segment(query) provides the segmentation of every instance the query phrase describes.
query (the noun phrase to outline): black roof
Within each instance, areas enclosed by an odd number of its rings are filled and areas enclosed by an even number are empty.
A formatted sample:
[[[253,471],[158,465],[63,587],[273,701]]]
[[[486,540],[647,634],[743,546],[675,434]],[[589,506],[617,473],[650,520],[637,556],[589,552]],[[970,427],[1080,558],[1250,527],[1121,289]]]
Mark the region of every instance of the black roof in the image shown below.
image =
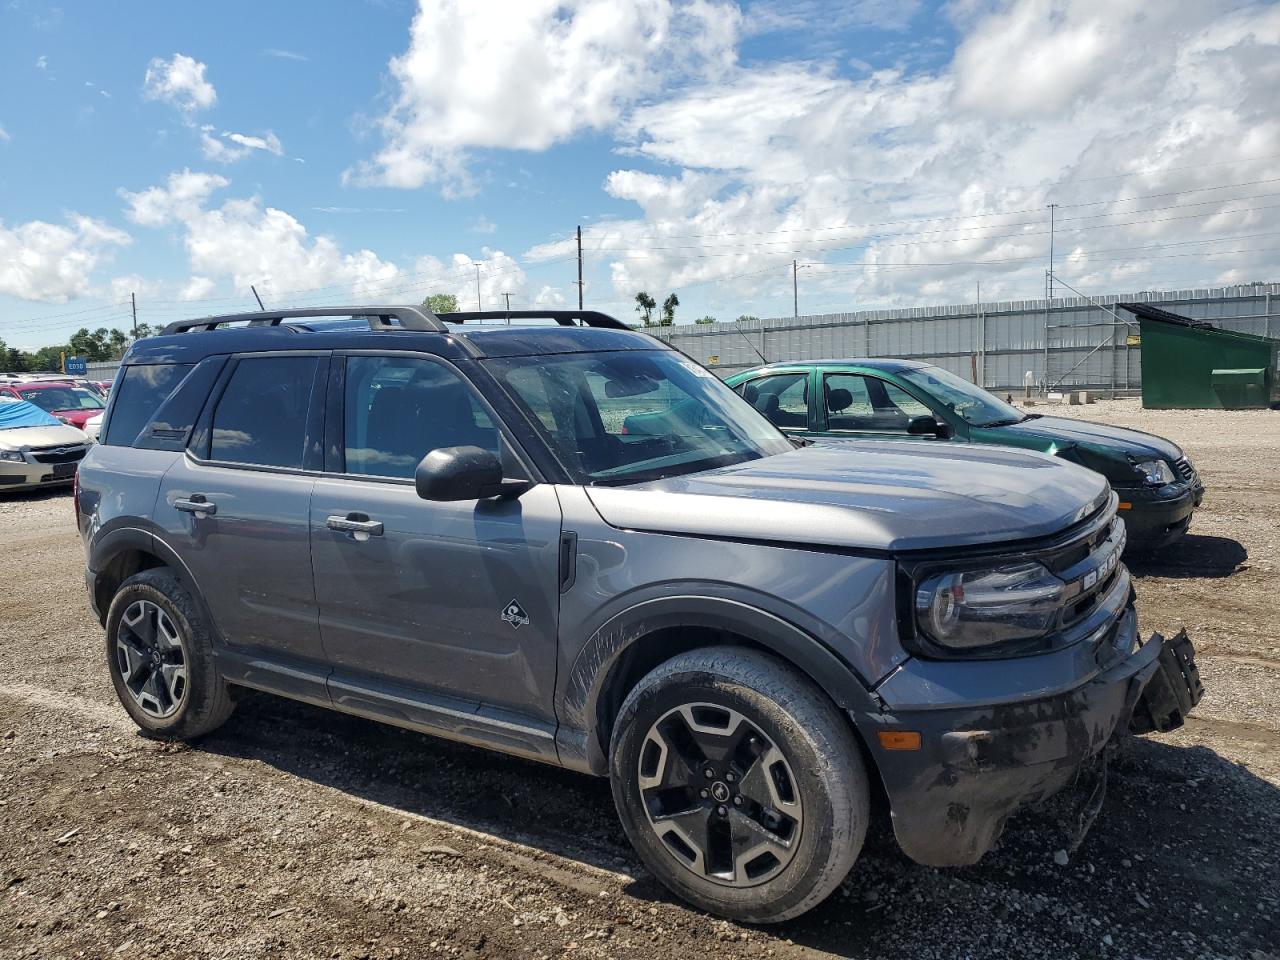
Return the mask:
[[[1207,329],[1214,329],[1210,323],[1193,319],[1143,303],[1117,303],[1118,307],[1132,313],[1142,319],[1159,321],[1189,327]]]
[[[586,311],[525,311],[446,314],[417,321],[415,308],[359,307],[270,312],[201,319],[168,325],[162,334],[137,341],[126,356],[124,363],[197,362],[205,356],[234,353],[321,349],[367,349],[424,352],[455,360],[613,350],[669,350],[670,346],[602,314]],[[517,321],[532,318],[555,319],[556,326],[506,325],[507,316]],[[417,330],[396,323],[402,310]],[[471,325],[480,318],[492,325]],[[589,325],[573,326],[575,320]]]

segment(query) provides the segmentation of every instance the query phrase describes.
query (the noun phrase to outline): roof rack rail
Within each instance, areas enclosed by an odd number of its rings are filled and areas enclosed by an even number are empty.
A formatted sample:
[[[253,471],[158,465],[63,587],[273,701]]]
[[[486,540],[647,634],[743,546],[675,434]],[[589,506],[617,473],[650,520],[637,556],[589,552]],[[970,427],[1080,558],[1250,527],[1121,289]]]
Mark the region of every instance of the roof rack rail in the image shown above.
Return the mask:
[[[324,317],[357,317],[367,319],[370,330],[405,330],[448,333],[448,329],[437,315],[425,307],[407,306],[363,305],[363,306],[286,309],[216,316],[173,322],[163,328],[161,335],[213,330],[225,324],[244,322],[252,327],[279,326],[283,321],[299,318]],[[394,319],[399,321],[398,327],[390,323]]]
[[[576,321],[585,326],[614,329],[631,330],[628,325],[607,314],[592,310],[535,310],[456,311],[438,314],[439,319],[448,323],[462,324],[468,321],[486,320],[493,321],[504,321],[510,319],[552,319],[562,326],[574,326]]]

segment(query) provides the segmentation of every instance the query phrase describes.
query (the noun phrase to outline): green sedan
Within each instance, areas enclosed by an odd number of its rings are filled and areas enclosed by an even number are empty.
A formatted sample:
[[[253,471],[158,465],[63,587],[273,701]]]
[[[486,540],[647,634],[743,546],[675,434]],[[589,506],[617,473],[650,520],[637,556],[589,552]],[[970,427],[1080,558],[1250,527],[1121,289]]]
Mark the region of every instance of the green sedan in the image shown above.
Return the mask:
[[[995,444],[1039,451],[1079,463],[1104,475],[1120,498],[1121,515],[1125,518],[1130,550],[1141,552],[1167,547],[1185,534],[1205,492],[1193,466],[1175,443],[1143,432],[1065,418],[1026,413],[964,379],[936,366],[906,360],[870,359],[772,364],[734,375],[726,382],[777,426],[795,437]]]

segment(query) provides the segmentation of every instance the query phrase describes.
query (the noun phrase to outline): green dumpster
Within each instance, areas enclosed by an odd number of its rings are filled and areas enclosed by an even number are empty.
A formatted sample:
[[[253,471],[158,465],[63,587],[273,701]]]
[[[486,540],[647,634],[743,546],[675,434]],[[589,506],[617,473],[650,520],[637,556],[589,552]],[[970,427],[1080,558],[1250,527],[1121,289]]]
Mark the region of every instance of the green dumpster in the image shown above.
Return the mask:
[[[1143,407],[1151,408],[1191,408],[1224,409],[1262,408],[1280,404],[1280,341],[1222,329],[1144,304],[1118,304],[1139,318],[1140,329]]]

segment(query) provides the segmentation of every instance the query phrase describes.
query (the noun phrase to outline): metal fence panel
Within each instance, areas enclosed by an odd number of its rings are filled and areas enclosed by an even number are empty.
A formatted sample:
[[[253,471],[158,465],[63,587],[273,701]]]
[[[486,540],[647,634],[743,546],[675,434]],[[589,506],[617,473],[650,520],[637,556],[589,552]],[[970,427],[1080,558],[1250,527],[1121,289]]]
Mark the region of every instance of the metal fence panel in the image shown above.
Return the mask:
[[[1028,370],[1037,387],[1065,390],[1087,388],[1129,393],[1140,389],[1141,346],[1128,338],[1139,331],[1134,317],[1113,308],[1117,302],[1147,302],[1194,319],[1206,319],[1223,328],[1275,338],[1280,337],[1280,284],[1252,284],[1204,290],[1150,291],[1085,298],[1078,297],[866,311],[653,329],[649,331],[725,376],[765,362],[870,356],[910,358],[937,364],[998,391],[1021,390]]]

